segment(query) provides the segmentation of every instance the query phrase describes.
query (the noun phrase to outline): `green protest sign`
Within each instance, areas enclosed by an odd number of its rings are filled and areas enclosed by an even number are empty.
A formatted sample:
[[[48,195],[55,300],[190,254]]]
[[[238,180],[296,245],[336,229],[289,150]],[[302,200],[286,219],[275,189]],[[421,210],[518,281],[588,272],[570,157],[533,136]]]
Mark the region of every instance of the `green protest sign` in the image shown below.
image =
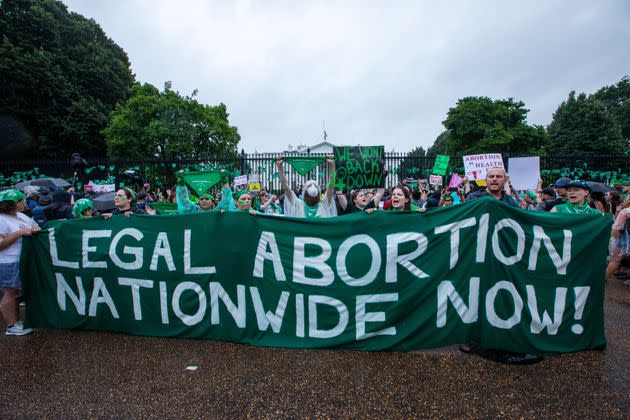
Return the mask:
[[[288,164],[299,174],[303,176],[307,175],[309,171],[310,171],[316,167],[320,164],[326,161],[326,156],[286,156],[282,159]]]
[[[383,187],[385,182],[384,165],[384,146],[342,146],[333,148],[336,164],[336,185],[338,189],[346,189],[350,190],[355,189],[377,187]]]
[[[39,234],[24,238],[21,269],[27,300],[27,326],[115,331],[141,335],[213,339],[267,346],[302,348],[339,348],[410,351],[473,341],[487,348],[542,354],[604,347],[603,311],[604,275],[611,218],[598,215],[567,215],[523,211],[487,198],[422,214],[407,212],[380,212],[317,220],[254,216],[244,213],[201,213],[190,215],[140,216],[53,221]]]
[[[450,158],[449,156],[439,155],[437,155],[435,161],[434,167],[433,168],[432,173],[436,175],[442,175],[442,176],[446,175],[446,170],[447,172],[448,165]]]
[[[185,183],[189,185],[198,195],[205,193],[207,190],[221,181],[221,177],[222,175],[220,171],[210,171],[206,172],[192,172],[177,174],[177,175],[182,177]]]

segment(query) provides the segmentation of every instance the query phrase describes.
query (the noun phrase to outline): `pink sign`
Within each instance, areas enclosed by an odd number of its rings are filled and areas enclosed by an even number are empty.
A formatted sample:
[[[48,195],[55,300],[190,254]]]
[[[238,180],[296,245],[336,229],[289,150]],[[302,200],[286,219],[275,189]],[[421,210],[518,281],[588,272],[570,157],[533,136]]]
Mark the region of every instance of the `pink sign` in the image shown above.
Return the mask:
[[[455,173],[453,173],[449,182],[449,188],[456,188],[460,186],[458,185],[461,185],[463,181],[463,178],[459,177],[459,175]]]

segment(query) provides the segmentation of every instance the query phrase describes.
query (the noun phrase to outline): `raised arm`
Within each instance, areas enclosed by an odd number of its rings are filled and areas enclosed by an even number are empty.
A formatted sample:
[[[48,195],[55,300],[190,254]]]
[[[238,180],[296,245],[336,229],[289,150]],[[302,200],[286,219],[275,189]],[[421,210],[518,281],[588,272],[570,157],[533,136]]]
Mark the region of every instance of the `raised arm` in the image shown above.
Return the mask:
[[[283,155],[281,154],[276,157],[276,165],[278,172],[282,189],[285,193],[285,198],[291,201],[293,196],[292,191],[289,185],[288,181],[284,172],[284,164]]]
[[[334,156],[333,154],[329,154],[328,156],[327,154],[327,162],[329,178],[327,183],[326,198],[328,200],[332,200],[333,198],[334,193],[335,189],[335,185],[331,185],[331,181],[330,183],[331,178],[335,172],[336,167],[335,166],[335,161]]]

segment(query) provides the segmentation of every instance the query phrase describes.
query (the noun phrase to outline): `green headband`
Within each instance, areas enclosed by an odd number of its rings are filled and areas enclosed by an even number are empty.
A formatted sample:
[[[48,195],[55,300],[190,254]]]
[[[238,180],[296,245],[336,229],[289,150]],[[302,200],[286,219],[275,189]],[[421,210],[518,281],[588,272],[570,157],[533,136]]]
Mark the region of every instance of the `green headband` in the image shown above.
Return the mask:
[[[11,201],[15,203],[16,203],[23,199],[24,198],[24,194],[20,191],[15,189],[10,189],[12,190],[6,190],[0,193],[0,201]]]
[[[246,194],[251,196],[250,192],[246,190],[239,190],[233,194],[233,198],[234,200],[238,200],[242,195]]]
[[[199,196],[199,199],[203,198],[201,197],[206,197],[213,201],[215,200],[214,196],[212,194],[208,193],[204,193]]]

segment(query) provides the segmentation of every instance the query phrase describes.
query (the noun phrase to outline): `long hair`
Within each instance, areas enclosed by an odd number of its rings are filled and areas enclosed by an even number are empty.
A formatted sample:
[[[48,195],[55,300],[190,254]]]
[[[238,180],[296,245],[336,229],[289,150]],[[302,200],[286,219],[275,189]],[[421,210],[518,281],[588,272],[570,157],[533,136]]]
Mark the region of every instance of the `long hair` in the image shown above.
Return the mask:
[[[406,202],[403,209],[407,211],[411,210],[411,194],[409,188],[403,185],[399,184],[399,185],[395,187],[392,191],[392,196],[396,189],[398,189],[402,191],[406,200]],[[389,208],[393,210],[393,205]]]
[[[0,214],[10,214],[15,213],[18,204],[11,201],[0,201]]]

